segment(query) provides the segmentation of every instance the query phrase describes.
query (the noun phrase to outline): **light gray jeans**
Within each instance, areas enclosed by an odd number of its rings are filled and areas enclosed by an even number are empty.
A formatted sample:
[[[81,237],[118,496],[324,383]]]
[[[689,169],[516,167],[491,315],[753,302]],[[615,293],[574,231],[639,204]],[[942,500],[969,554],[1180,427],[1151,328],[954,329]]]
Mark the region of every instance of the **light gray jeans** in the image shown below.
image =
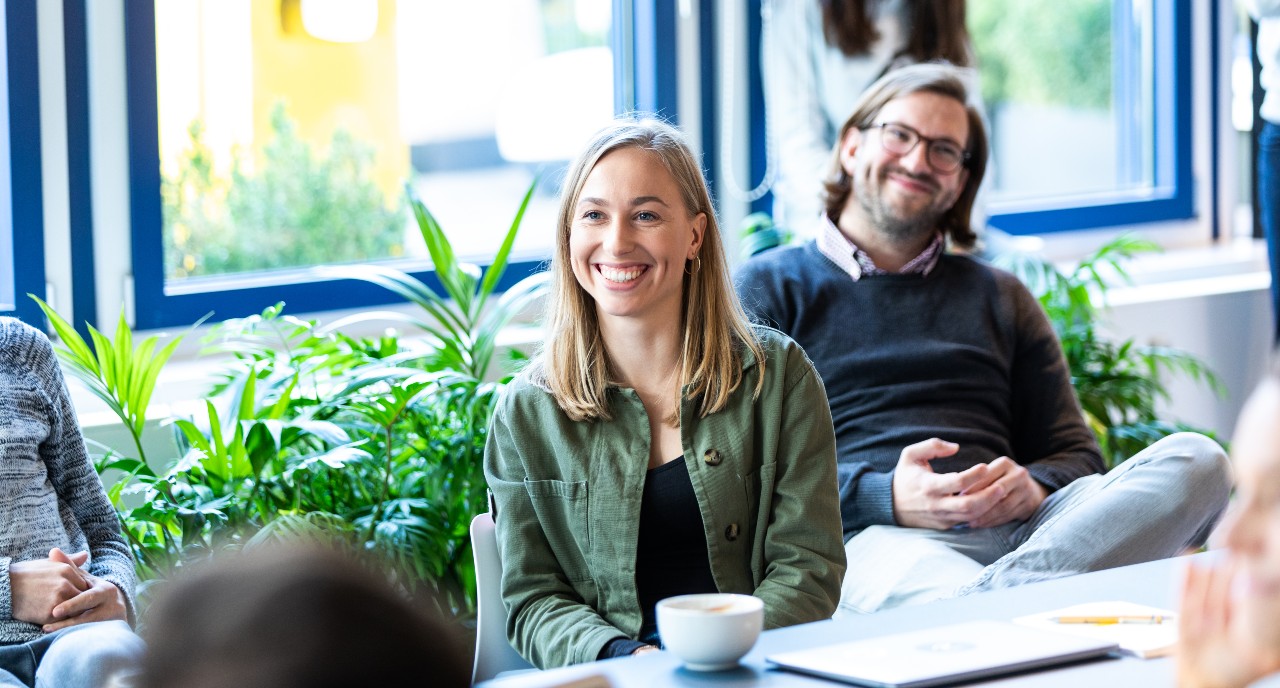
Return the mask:
[[[1029,519],[990,528],[975,529],[962,526],[943,531],[892,526],[870,526],[845,543],[848,565],[836,617],[928,602],[944,598],[1170,557],[1203,545],[1225,509],[1231,485],[1230,466],[1222,447],[1200,434],[1180,433],[1164,438],[1107,473],[1083,477],[1050,495]]]
[[[131,672],[139,665],[144,649],[143,642],[124,621],[114,620],[72,626],[24,644],[0,647],[0,687],[71,688],[104,688],[116,674]]]

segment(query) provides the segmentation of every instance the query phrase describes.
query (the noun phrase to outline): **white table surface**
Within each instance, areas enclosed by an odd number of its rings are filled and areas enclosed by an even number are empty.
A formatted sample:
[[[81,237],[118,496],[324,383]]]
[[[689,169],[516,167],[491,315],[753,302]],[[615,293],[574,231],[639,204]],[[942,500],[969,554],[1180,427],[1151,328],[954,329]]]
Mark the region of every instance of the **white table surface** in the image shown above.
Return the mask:
[[[1084,602],[1122,600],[1176,610],[1177,589],[1185,559],[1178,558],[1085,574],[857,617],[831,620],[766,631],[738,669],[713,673],[695,672],[682,668],[680,661],[668,652],[648,653],[640,656],[592,663],[561,669],[505,677],[483,684],[487,688],[530,688],[559,685],[592,675],[601,675],[618,688],[651,688],[655,686],[678,686],[704,688],[777,688],[837,686],[842,684],[767,667],[765,655],[977,619],[1008,619]],[[1168,686],[1174,685],[1174,665],[1170,657],[1145,660],[1124,656],[1081,663],[967,684],[977,686],[1090,688]]]

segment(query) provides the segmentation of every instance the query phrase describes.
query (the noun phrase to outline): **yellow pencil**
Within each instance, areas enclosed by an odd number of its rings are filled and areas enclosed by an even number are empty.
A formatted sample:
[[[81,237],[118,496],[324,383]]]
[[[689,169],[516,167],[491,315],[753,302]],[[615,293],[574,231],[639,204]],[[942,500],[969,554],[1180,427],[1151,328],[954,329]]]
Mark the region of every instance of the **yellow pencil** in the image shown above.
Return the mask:
[[[1112,615],[1110,616],[1067,616],[1053,617],[1051,621],[1061,624],[1088,624],[1101,625],[1124,624],[1161,624],[1167,621],[1172,621],[1175,617],[1167,615]]]

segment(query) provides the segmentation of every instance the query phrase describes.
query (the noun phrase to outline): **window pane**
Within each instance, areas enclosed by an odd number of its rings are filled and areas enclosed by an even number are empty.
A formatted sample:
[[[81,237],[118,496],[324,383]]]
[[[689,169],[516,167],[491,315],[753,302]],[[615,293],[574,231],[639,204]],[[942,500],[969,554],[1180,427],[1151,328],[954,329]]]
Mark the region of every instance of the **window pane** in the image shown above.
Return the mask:
[[[1046,3],[1021,0],[969,0],[969,24],[978,56],[984,100],[992,130],[993,166],[990,170],[992,202],[1055,198],[1149,188],[1154,185],[1153,14],[1149,0],[1060,0]]]
[[[499,2],[446,2],[442,0],[166,0],[156,3],[157,73],[166,275],[169,286],[200,284],[204,277],[289,269],[325,263],[388,259],[425,259],[425,247],[404,206],[404,187],[408,183],[439,219],[460,254],[482,260],[495,251],[526,189],[539,171],[548,171],[525,221],[517,252],[546,252],[553,240],[554,174],[587,136],[612,116],[613,88],[609,42],[611,3],[590,0],[503,0]]]

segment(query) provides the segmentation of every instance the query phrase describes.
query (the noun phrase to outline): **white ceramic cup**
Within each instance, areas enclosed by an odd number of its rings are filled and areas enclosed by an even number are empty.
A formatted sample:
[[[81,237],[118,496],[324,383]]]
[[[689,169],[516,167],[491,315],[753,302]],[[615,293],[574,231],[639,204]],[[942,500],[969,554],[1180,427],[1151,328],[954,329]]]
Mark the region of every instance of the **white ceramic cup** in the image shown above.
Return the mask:
[[[659,635],[665,648],[681,659],[689,669],[697,671],[713,671],[733,668],[754,645],[763,625],[763,601],[750,595],[717,593],[676,596],[662,600],[656,605],[656,617]]]

